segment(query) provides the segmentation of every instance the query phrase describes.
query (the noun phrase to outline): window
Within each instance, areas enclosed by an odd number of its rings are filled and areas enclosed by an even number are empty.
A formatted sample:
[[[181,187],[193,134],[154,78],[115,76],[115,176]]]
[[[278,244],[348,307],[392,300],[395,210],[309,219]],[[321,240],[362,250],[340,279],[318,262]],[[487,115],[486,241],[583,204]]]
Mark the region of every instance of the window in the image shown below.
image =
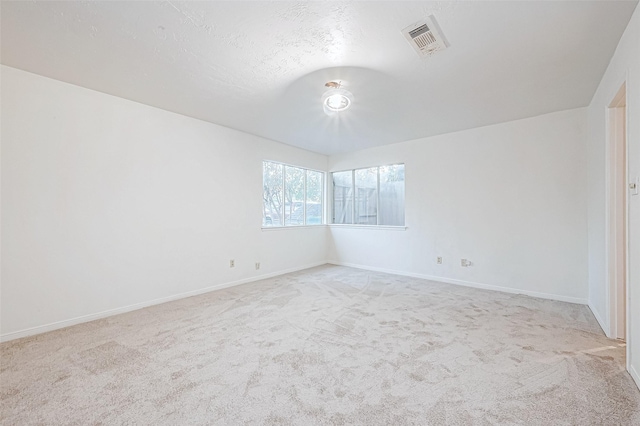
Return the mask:
[[[404,164],[366,168],[332,173],[333,191],[333,208],[332,223],[339,224],[378,225],[391,226],[404,226],[404,213],[405,191]]]
[[[353,219],[352,211],[353,191],[353,175],[352,171],[348,171],[344,172],[338,172],[332,173],[333,181],[333,223],[347,224],[351,224]]]
[[[321,225],[323,221],[323,203],[324,173],[274,162],[263,161],[263,216],[262,227],[298,226],[305,225]]]

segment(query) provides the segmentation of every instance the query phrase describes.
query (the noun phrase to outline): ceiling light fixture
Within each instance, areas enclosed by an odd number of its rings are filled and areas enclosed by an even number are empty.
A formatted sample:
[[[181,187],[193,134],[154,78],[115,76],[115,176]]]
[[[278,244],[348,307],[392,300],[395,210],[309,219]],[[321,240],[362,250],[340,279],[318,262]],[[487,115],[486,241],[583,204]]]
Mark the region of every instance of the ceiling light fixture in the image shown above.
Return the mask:
[[[353,93],[341,88],[341,83],[332,81],[325,84],[325,86],[331,88],[325,92],[322,97],[322,103],[324,111],[327,115],[332,115],[346,110],[353,104]]]

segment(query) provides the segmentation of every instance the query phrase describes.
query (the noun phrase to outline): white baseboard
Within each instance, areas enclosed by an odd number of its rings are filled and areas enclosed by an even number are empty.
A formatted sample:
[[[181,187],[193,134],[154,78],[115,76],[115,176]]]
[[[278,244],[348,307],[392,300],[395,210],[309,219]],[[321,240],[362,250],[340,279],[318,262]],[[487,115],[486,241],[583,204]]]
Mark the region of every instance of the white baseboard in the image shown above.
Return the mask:
[[[373,271],[412,277],[429,280],[475,288],[497,291],[514,294],[520,294],[540,298],[572,303],[578,304],[587,305],[587,299],[531,291],[480,283],[448,278],[408,272],[368,266],[334,261],[329,261],[328,263],[336,265],[368,270]]]
[[[288,273],[294,272],[326,264],[325,261],[312,264],[247,278],[240,280],[219,284],[195,290],[164,297],[138,303],[95,313],[58,321],[43,325],[7,333],[0,335],[0,342],[4,342],[51,331],[116,315],[172,301],[202,294],[243,284],[270,278]]]
[[[607,337],[611,338],[610,333],[610,329],[607,324],[602,318],[598,311],[589,303],[588,306],[591,311],[593,314],[602,330]]]
[[[634,381],[635,381],[636,385],[639,389],[640,391],[640,375],[636,370],[633,365],[631,365],[628,370]]]

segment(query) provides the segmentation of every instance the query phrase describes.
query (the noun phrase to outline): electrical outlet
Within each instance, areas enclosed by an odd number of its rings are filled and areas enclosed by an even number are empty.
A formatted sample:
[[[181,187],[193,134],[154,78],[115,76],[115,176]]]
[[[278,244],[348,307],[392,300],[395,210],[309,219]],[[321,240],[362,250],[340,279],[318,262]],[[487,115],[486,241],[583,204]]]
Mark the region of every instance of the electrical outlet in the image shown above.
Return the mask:
[[[442,257],[438,256],[440,257],[437,257],[437,264],[442,264],[443,262],[443,261]]]
[[[258,270],[260,269],[260,262],[256,262],[255,265],[255,269]]]
[[[230,260],[229,264],[230,268],[234,268],[235,264],[235,262],[232,258],[232,260]]]

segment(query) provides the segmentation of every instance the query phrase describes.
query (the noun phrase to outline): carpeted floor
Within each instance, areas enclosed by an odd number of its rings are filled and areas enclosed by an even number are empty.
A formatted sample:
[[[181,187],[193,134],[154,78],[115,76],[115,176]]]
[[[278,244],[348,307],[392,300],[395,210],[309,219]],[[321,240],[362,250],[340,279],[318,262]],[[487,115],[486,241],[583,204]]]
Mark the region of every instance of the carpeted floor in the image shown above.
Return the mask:
[[[624,346],[604,336],[587,307],[336,266],[324,266],[144,309],[0,345],[1,424],[6,425],[120,424],[161,425],[220,424],[309,424],[558,425],[640,425],[640,392],[624,369]]]

